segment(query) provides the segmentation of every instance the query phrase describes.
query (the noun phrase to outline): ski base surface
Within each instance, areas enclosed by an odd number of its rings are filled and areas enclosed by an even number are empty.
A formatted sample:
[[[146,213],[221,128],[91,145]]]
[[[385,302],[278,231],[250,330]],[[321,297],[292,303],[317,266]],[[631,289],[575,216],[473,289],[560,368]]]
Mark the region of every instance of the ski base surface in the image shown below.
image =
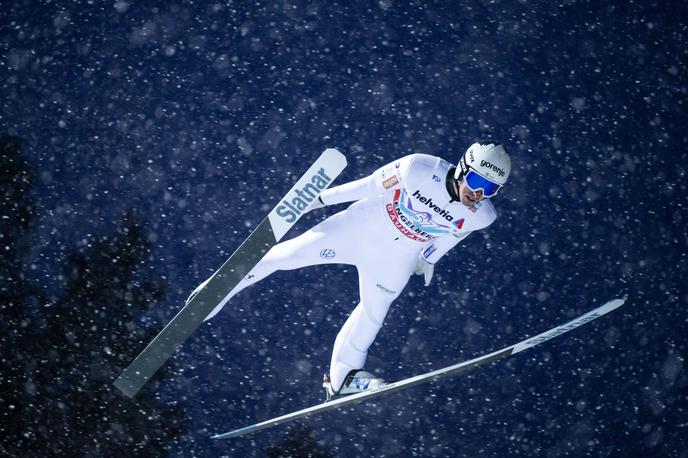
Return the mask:
[[[455,375],[475,367],[493,362],[530,348],[585,324],[614,310],[626,302],[622,299],[614,299],[597,308],[566,323],[533,337],[524,340],[516,344],[502,349],[470,360],[396,382],[386,383],[374,389],[351,395],[313,406],[278,417],[221,434],[214,435],[211,439],[225,439],[237,437],[285,423],[314,414],[342,407],[353,403],[370,400],[379,396],[408,388],[423,383],[434,381],[444,376]]]

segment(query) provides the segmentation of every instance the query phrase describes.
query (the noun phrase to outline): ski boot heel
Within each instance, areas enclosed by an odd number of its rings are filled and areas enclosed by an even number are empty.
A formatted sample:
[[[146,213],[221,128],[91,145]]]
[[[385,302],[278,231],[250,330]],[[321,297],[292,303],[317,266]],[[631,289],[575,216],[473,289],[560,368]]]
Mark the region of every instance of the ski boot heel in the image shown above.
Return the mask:
[[[332,389],[330,380],[328,374],[325,373],[323,376],[323,383],[322,385],[326,392],[326,398],[325,402],[326,402],[330,401],[333,397],[335,393]]]

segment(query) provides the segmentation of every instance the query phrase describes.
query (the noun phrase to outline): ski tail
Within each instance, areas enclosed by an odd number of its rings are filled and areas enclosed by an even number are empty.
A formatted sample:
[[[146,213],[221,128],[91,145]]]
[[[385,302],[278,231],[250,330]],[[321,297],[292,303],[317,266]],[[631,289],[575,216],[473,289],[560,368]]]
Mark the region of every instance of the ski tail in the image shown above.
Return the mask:
[[[260,260],[271,247],[275,245],[315,202],[319,194],[331,184],[347,165],[346,157],[336,149],[330,148],[325,150],[307,171],[249,236],[198,292],[190,298],[188,302],[121,374],[113,384],[127,396],[134,397],[143,386],[196,329],[222,300]]]

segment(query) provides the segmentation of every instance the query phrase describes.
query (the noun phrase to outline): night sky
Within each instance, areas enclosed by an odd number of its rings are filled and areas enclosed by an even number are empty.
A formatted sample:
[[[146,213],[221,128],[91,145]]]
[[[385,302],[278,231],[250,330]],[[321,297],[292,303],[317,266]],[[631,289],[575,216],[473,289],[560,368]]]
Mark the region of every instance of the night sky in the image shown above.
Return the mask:
[[[64,2],[25,0],[0,5],[0,133],[18,137],[33,180],[29,193],[35,215],[21,272],[41,293],[27,297],[22,312],[35,323],[60,319],[51,306],[63,295],[70,276],[64,269],[74,251],[94,258],[92,237],[114,236],[125,214],[136,214],[150,250],[128,285],[135,291],[144,277],[155,277],[164,291],[144,304],[121,298],[135,317],[128,323],[155,333],[175,315],[192,289],[217,269],[326,147],[338,147],[350,162],[335,185],[360,178],[410,152],[433,154],[454,162],[477,139],[492,138],[507,145],[514,165],[510,181],[494,201],[500,218],[486,230],[470,236],[439,262],[429,288],[415,276],[392,307],[369,355],[367,369],[390,380],[404,378],[488,353],[549,329],[616,297],[628,297],[624,307],[579,329],[514,357],[458,376],[230,441],[213,442],[209,436],[323,401],[321,382],[337,331],[358,301],[355,267],[321,266],[276,274],[235,297],[216,318],[202,326],[167,364],[167,375],[145,386],[144,394],[175,408],[182,431],[157,438],[168,445],[165,456],[539,456],[688,457],[687,301],[687,201],[688,8],[685,2],[631,1],[283,2]],[[290,239],[344,206],[312,211],[286,235]],[[120,370],[144,347],[143,343],[106,357]],[[58,435],[45,445],[45,457],[70,446]],[[91,374],[76,363],[69,376],[86,384]],[[122,340],[131,328],[123,324],[105,337]],[[101,317],[120,321],[118,309],[102,306]],[[105,432],[117,413],[99,415]],[[107,434],[92,440],[94,456],[99,456],[98,442],[111,440]]]

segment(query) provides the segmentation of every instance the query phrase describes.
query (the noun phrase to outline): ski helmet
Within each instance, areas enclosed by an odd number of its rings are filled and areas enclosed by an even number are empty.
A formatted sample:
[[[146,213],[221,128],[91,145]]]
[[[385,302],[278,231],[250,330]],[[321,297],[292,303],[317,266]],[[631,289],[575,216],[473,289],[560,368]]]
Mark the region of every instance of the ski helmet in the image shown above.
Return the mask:
[[[487,197],[496,194],[500,187],[506,183],[511,170],[511,163],[509,155],[502,144],[492,141],[479,141],[470,146],[460,159],[454,174],[454,178],[461,181],[470,171],[474,171],[482,178],[497,185],[493,192],[483,192]]]

